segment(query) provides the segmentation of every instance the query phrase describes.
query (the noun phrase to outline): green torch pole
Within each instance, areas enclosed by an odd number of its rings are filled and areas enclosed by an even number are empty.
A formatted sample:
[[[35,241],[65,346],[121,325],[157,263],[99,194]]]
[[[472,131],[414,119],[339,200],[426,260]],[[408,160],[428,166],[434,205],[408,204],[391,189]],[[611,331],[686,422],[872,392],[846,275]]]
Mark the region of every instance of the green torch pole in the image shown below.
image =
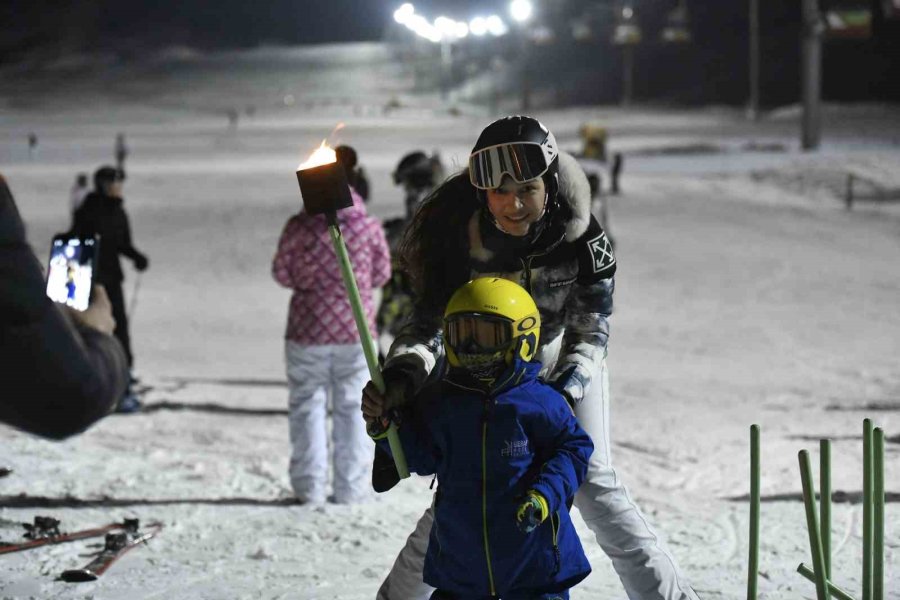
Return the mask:
[[[825,563],[822,548],[816,509],[815,491],[812,479],[812,469],[808,452],[802,449],[798,454],[801,475],[803,494],[811,553],[813,561],[813,567],[818,600],[828,600],[829,595],[825,573]]]
[[[752,424],[750,430],[750,515],[748,575],[747,600],[756,600],[758,593],[758,579],[760,508],[760,429],[758,424]]]
[[[338,257],[342,275],[349,297],[354,318],[360,337],[371,379],[382,394],[385,390],[385,384],[379,367],[375,343],[369,330],[367,321],[355,278],[341,231],[332,212],[329,216],[329,229],[335,250]],[[398,473],[401,478],[409,478],[409,472],[402,446],[397,431],[396,426],[393,422],[389,425],[387,437]]]

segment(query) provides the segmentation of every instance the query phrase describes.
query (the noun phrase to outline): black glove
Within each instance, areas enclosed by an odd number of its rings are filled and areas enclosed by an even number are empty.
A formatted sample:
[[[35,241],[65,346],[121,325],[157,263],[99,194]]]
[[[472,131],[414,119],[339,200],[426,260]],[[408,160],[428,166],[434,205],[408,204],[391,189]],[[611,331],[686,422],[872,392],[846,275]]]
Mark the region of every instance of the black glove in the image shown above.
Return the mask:
[[[133,260],[135,268],[140,272],[145,271],[149,266],[149,259],[144,254],[137,253]]]

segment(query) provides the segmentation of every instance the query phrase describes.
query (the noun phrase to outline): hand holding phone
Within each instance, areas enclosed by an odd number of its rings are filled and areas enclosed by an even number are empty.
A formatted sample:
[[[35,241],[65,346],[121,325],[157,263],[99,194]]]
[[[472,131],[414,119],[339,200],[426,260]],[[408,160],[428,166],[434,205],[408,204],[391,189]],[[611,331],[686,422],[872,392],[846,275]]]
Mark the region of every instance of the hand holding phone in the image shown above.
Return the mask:
[[[112,336],[116,326],[116,322],[112,314],[112,306],[105,289],[101,284],[95,284],[93,288],[93,294],[88,308],[84,311],[80,311],[66,307],[66,309],[75,321],[81,325],[101,332]]]

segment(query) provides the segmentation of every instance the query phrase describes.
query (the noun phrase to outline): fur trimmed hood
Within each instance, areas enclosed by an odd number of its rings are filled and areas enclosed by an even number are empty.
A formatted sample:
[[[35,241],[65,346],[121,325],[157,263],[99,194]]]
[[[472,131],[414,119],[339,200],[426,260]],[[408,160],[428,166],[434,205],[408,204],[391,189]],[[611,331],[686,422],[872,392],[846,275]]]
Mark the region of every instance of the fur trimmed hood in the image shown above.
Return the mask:
[[[559,186],[558,199],[561,204],[565,203],[571,210],[572,218],[566,225],[565,241],[574,242],[585,233],[590,222],[592,201],[589,182],[582,168],[574,157],[561,151],[558,156],[559,166]]]

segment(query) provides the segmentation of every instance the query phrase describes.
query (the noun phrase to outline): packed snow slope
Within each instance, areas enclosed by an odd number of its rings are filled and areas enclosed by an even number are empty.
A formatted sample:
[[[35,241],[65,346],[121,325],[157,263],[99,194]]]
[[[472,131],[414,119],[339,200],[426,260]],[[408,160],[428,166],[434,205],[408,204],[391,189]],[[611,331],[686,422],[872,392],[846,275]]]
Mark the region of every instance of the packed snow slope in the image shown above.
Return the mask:
[[[125,132],[130,148],[125,195],[136,245],[150,256],[150,269],[139,278],[129,266],[125,287],[131,310],[137,372],[147,390],[143,414],[109,417],[81,436],[56,444],[0,426],[0,464],[15,471],[0,481],[0,540],[13,540],[36,514],[56,516],[68,531],[133,515],[166,526],[148,546],[133,550],[96,583],[68,584],[54,580],[61,571],[87,563],[96,547],[85,541],[0,557],[0,598],[188,599],[275,598],[370,600],[430,498],[429,480],[414,478],[361,506],[291,504],[282,338],[289,294],[271,281],[270,262],[283,222],[300,207],[295,168],[341,122],[346,123],[329,141],[355,145],[372,181],[372,212],[381,218],[401,214],[402,200],[389,175],[404,152],[439,150],[447,166],[460,167],[478,132],[492,117],[482,108],[460,105],[450,112],[431,96],[414,95],[409,77],[383,45],[355,45],[204,55],[184,51],[96,68],[78,62],[0,73],[0,170],[10,183],[37,253],[44,261],[52,234],[68,227],[67,194],[75,175],[111,161],[115,133]],[[895,106],[828,106],[821,151],[801,153],[796,110],[768,114],[758,123],[747,123],[738,111],[723,108],[690,110],[585,108],[535,111],[568,149],[578,150],[577,128],[588,119],[608,126],[611,150],[626,152],[621,195],[606,198],[619,264],[610,350],[614,461],[633,495],[661,531],[704,600],[745,598],[748,533],[748,428],[754,422],[762,428],[761,599],[815,598],[815,588],[794,572],[798,563],[810,561],[797,461],[797,450],[808,448],[816,459],[819,438],[833,439],[833,580],[857,595],[861,587],[861,420],[868,415],[887,432],[886,585],[889,598],[900,598],[900,515],[897,510],[900,445],[900,202],[862,201],[851,211],[844,210],[839,183],[848,172],[864,173],[886,190],[899,188],[900,112]],[[626,597],[607,559],[575,515],[594,573],[573,591],[574,599]],[[26,139],[33,130],[39,137],[38,153],[29,159]],[[228,110],[238,112],[237,126],[229,126]]]

